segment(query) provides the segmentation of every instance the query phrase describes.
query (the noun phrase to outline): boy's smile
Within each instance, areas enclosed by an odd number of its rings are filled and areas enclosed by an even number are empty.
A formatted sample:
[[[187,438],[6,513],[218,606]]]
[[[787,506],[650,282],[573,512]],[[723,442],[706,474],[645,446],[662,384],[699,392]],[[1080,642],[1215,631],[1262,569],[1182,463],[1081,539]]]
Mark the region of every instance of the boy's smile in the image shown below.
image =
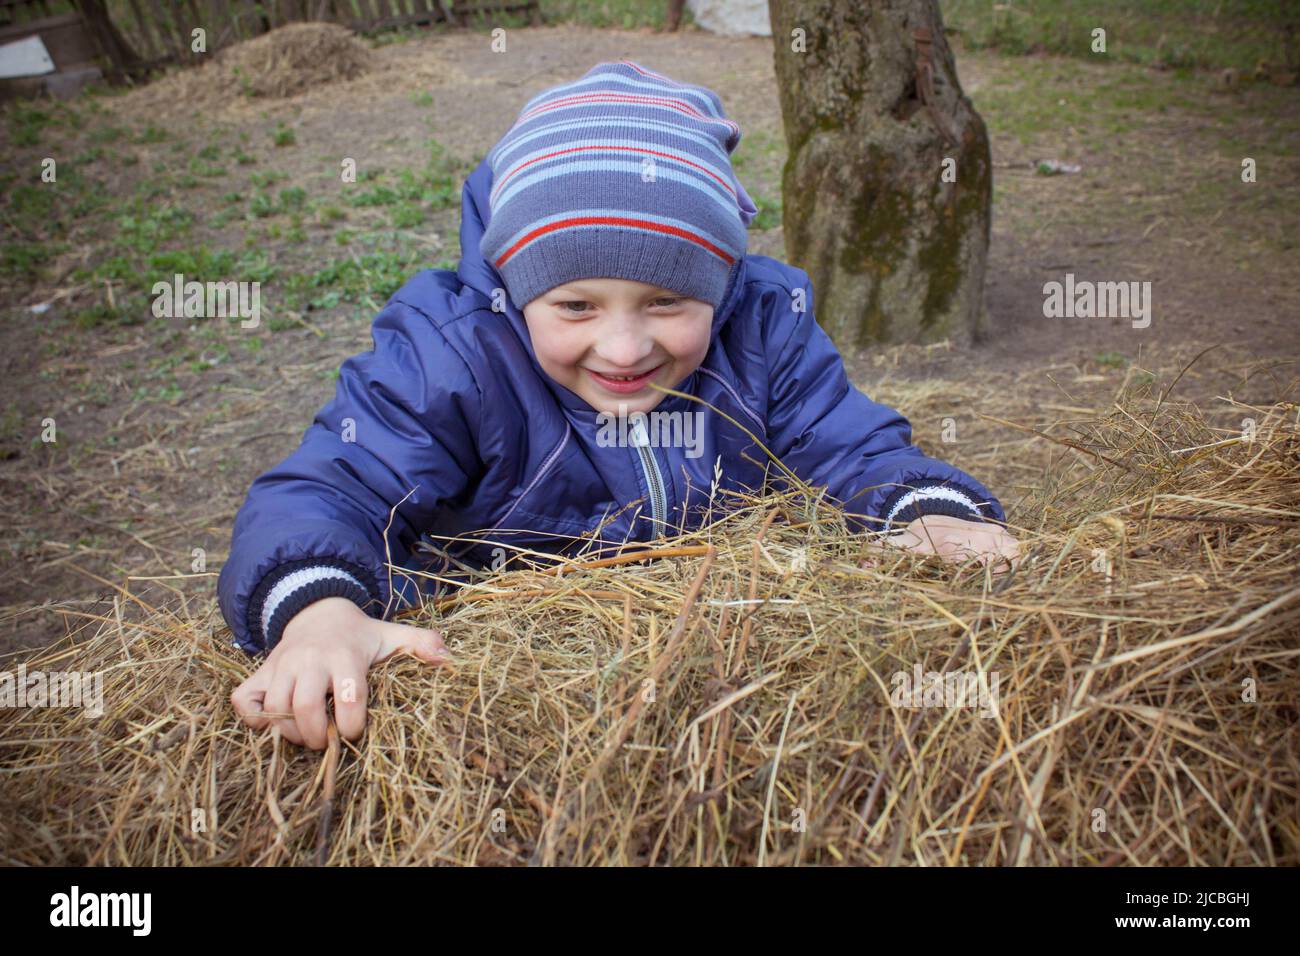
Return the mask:
[[[551,378],[581,397],[596,410],[613,414],[651,411],[666,395],[649,385],[654,383],[671,388],[677,386],[699,366],[709,349],[714,310],[708,303],[642,282],[612,278],[578,280],[554,288],[523,306],[523,311],[535,353],[543,369]]]

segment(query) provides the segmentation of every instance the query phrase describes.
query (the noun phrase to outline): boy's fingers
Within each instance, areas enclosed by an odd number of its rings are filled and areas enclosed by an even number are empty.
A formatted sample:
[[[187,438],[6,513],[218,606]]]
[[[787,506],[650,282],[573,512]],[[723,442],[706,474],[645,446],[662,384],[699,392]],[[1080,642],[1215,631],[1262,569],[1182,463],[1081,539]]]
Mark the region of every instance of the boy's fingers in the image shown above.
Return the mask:
[[[269,723],[268,718],[262,716],[266,691],[270,678],[270,671],[264,666],[233,690],[230,699],[233,707],[247,725],[253,729],[261,729]]]
[[[886,558],[895,557],[891,552],[906,550],[924,554],[932,551],[928,542],[920,538],[909,530],[901,530],[886,534],[879,534],[867,539],[864,544],[864,549],[872,554]],[[879,559],[872,557],[860,565],[865,568],[876,568],[880,563]]]
[[[1023,557],[1018,541],[1013,538],[1008,538],[1004,543],[1001,552],[1006,560],[1006,570],[1010,571],[1016,569],[1019,565]]]
[[[345,674],[335,676],[333,683],[335,719],[339,732],[346,740],[358,740],[364,731],[366,723],[368,692],[364,674]]]
[[[398,652],[405,652],[426,663],[437,664],[447,663],[451,657],[443,642],[442,633],[436,629],[415,627],[386,621],[380,653],[375,662],[382,662]]]
[[[907,549],[922,543],[922,539],[909,530],[902,530],[885,534],[879,534],[867,539],[865,543],[866,550],[886,555],[890,549]]]
[[[264,709],[270,719],[275,721],[285,739],[300,745],[303,743],[302,735],[293,716],[293,695],[296,681],[292,674],[274,677],[264,699]]]
[[[319,750],[325,748],[328,719],[326,709],[325,693],[330,683],[328,675],[317,671],[311,671],[300,676],[295,684],[293,694],[293,705],[294,719],[300,732],[302,740],[308,747]]]
[[[919,554],[935,554],[948,560],[961,561],[976,556],[983,564],[994,563],[994,574],[1013,569],[1020,561],[1019,541],[1002,528],[983,530],[976,534],[963,526],[954,528],[935,521],[930,524],[922,523],[916,532],[910,528],[890,534],[875,535],[864,542],[864,550],[874,554],[884,555],[894,549],[910,551]],[[876,559],[869,559],[863,566],[874,566]]]

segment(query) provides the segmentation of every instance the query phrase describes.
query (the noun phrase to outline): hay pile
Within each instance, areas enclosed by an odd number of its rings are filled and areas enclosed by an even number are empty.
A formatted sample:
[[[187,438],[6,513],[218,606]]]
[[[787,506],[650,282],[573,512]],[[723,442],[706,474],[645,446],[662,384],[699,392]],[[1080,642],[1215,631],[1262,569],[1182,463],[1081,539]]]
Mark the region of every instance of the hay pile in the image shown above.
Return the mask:
[[[1048,439],[1080,450],[1071,466],[1054,469],[1016,513],[1032,557],[1010,580],[905,554],[865,567],[863,549],[832,511],[795,494],[747,502],[715,527],[662,544],[656,560],[571,569],[558,578],[539,567],[495,576],[423,616],[444,628],[459,663],[447,670],[396,660],[373,673],[371,723],[362,743],[315,754],[242,727],[227,700],[251,662],[231,648],[213,608],[199,621],[167,612],[106,617],[92,638],[48,651],[27,668],[103,670],[106,715],[38,708],[0,713],[0,861],[11,864],[365,863],[592,864],[1300,864],[1297,639],[1300,610],[1300,440],[1294,405],[1240,410],[1256,424],[1252,440],[1210,428],[1196,410],[1147,398]],[[989,708],[942,694],[955,686],[987,689]],[[900,693],[918,671],[927,694]]]
[[[138,91],[134,103],[142,105],[147,101],[187,106],[218,105],[248,100],[282,100],[341,81],[353,80],[367,73],[374,65],[374,53],[348,29],[335,23],[290,23],[252,39],[222,48],[209,62],[197,67],[186,67]]]

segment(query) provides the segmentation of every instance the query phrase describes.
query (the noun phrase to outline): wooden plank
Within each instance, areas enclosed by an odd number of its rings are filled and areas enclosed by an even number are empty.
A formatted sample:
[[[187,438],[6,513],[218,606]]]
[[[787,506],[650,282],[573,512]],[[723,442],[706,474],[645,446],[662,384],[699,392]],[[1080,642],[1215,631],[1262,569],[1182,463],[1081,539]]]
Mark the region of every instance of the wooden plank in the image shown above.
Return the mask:
[[[231,14],[237,42],[245,41],[260,32],[260,21],[252,0],[235,0],[231,4]]]
[[[181,59],[194,60],[201,56],[192,51],[193,38],[192,31],[199,27],[205,28],[210,51],[211,29],[202,19],[192,0],[184,0],[184,4],[178,3],[174,5],[183,38],[183,48],[181,52]]]
[[[188,61],[192,56],[190,49],[191,38],[187,24],[188,16],[183,11],[179,3],[173,1],[166,4],[165,13],[177,39],[177,45],[175,49],[176,58],[183,62]]]
[[[383,18],[372,25],[371,30],[375,31],[413,25],[423,25],[444,20],[441,12],[425,11],[414,13],[406,13]]]
[[[179,2],[166,3],[166,14],[178,41],[175,52],[178,59],[183,62],[191,60],[193,56],[191,51],[190,16]]]
[[[166,50],[159,45],[161,41],[155,36],[152,25],[143,14],[138,0],[129,0],[129,5],[135,20],[135,31],[140,37],[140,50],[144,60],[152,60]]]
[[[179,48],[177,44],[179,25],[169,11],[165,13],[159,0],[147,0],[154,18],[153,23],[158,32],[161,54],[173,57],[179,56]]]
[[[39,6],[35,0],[11,0],[0,5],[0,25],[7,26],[49,18],[54,16],[46,3]]]
[[[12,24],[0,29],[0,42],[10,42],[38,34],[57,69],[94,60],[100,51],[95,35],[77,13],[70,13],[61,15]]]
[[[194,0],[184,0],[185,12],[188,18],[185,31],[189,42],[193,41],[192,32],[195,28],[202,27],[210,33],[211,30],[208,24],[204,22],[202,15]]]
[[[7,25],[3,29],[2,34],[6,42],[34,35],[43,30],[61,27],[78,22],[78,16],[74,14],[65,14],[58,16],[39,19]]]
[[[480,16],[492,13],[518,12],[540,14],[540,8],[535,0],[527,0],[527,2],[510,2],[506,0],[498,3],[490,2],[473,2],[473,0],[457,0],[453,4],[453,15],[459,18],[459,22],[464,25],[468,16]]]
[[[364,24],[367,16],[364,11],[364,5],[347,0],[339,0],[337,6],[339,10],[339,22],[356,32],[363,32]]]
[[[269,12],[263,4],[260,8],[255,0],[243,0],[247,11],[244,23],[244,39],[250,39],[262,35],[271,28]]]
[[[143,59],[113,21],[104,0],[75,0],[83,25],[92,34],[102,53],[113,64],[106,74],[110,82],[122,82],[130,69]]]
[[[82,0],[77,6],[77,22],[78,32],[84,34],[93,46],[97,47],[100,55],[107,59],[111,65],[108,74],[109,78],[120,80],[124,73],[126,58],[114,35],[102,0]],[[93,54],[85,59],[94,59]]]
[[[207,19],[212,25],[209,31],[209,52],[213,53],[231,44],[239,41],[238,24],[240,10],[236,5],[220,0],[207,0]]]
[[[361,0],[339,0],[338,4],[341,10],[341,17],[340,22],[359,32],[364,28],[364,24],[369,21],[370,13],[366,3]]]

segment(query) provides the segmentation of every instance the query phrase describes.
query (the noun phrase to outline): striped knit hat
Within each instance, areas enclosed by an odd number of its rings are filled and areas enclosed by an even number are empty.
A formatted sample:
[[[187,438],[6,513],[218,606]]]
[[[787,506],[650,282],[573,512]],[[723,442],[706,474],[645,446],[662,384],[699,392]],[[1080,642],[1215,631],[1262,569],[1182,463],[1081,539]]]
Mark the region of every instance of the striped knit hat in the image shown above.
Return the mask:
[[[627,60],[598,64],[577,81],[546,90],[527,103],[513,126],[487,156],[493,172],[489,222],[479,251],[498,270],[517,309],[560,284],[581,279],[610,277],[641,281],[719,306],[731,273],[746,250],[748,225],[757,211],[731,168],[730,155],[742,138],[738,125],[725,117],[718,95],[704,87],[681,84]]]

